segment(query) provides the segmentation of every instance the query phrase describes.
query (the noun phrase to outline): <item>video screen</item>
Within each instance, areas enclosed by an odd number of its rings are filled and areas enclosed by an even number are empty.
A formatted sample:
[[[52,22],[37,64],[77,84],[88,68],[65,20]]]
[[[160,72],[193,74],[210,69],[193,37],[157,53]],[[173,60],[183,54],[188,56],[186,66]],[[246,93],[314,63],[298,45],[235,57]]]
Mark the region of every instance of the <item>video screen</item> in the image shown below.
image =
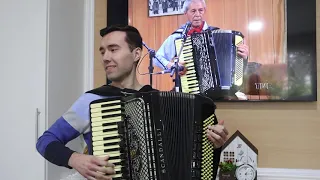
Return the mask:
[[[316,65],[316,0],[303,1],[299,0],[265,0],[261,1],[253,0],[210,0],[202,1],[174,0],[128,0],[128,23],[139,30],[145,43],[144,56],[139,65],[137,71],[139,81],[145,84],[150,84],[152,79],[152,86],[157,89],[166,91],[175,89],[175,75],[172,70],[177,59],[183,68],[179,70],[180,88],[183,92],[202,93],[212,96],[218,101],[315,101],[317,88]],[[150,63],[153,63],[152,76],[150,76]],[[155,50],[155,56],[150,55],[151,50]]]

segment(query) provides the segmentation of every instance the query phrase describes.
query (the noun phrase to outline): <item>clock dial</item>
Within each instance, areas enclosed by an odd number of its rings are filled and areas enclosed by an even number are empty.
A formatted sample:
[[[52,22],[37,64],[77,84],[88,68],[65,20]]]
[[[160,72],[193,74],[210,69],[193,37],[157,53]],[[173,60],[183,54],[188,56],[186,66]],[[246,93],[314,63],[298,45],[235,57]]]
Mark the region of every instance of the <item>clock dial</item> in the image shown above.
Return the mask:
[[[238,167],[236,171],[236,176],[238,180],[254,180],[256,176],[256,172],[254,168],[252,166],[248,165],[243,165],[239,167]]]

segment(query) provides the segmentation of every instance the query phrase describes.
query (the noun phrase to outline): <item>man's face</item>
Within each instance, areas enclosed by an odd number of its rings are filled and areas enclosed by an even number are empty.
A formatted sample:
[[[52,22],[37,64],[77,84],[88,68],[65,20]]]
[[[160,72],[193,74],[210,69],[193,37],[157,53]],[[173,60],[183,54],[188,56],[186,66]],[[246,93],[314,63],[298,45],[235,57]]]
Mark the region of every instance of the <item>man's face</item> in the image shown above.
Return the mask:
[[[136,62],[140,59],[141,55],[141,49],[137,48],[131,51],[128,44],[125,40],[126,36],[126,32],[115,31],[108,34],[103,37],[101,43],[100,50],[102,57],[103,66],[105,70],[107,76],[109,80],[114,81],[121,81],[132,73],[132,71],[135,71]]]
[[[190,4],[187,12],[186,13],[187,18],[191,23],[193,27],[197,27],[201,25],[203,25],[202,24],[204,17],[203,17],[205,13],[205,8],[202,2],[198,1],[196,2],[191,2],[191,4]]]

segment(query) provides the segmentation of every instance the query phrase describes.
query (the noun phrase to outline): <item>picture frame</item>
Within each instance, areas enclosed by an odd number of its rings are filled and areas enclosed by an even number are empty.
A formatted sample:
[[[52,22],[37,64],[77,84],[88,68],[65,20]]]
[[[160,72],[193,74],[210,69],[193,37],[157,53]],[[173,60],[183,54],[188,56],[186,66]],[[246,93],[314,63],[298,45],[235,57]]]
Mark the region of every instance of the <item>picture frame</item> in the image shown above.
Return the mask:
[[[184,13],[183,6],[185,0],[148,0],[148,11],[149,17],[155,17],[173,15],[177,15],[182,14]]]

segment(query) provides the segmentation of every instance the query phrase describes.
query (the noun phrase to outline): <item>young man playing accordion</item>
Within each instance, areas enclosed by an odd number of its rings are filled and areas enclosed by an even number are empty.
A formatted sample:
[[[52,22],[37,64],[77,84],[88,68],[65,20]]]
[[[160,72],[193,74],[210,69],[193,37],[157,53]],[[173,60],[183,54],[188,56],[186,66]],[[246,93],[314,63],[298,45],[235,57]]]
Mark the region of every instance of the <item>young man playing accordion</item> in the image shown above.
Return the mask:
[[[47,160],[55,165],[77,170],[81,175],[90,180],[109,180],[115,172],[113,164],[108,161],[109,157],[97,157],[92,155],[92,147],[90,123],[89,105],[94,100],[106,98],[113,96],[120,96],[127,93],[146,92],[157,91],[148,85],[143,86],[139,83],[136,76],[136,70],[137,64],[141,57],[142,49],[142,38],[138,30],[131,26],[114,26],[101,29],[100,34],[102,37],[100,49],[102,61],[108,79],[112,81],[112,84],[103,86],[85,93],[77,99],[69,109],[39,138],[36,146],[39,153]],[[220,148],[224,144],[227,139],[228,132],[221,121],[216,126],[208,128],[207,136],[212,142],[216,148]],[[81,135],[83,135],[89,150],[89,154],[84,154],[76,152],[64,146],[70,141]]]

